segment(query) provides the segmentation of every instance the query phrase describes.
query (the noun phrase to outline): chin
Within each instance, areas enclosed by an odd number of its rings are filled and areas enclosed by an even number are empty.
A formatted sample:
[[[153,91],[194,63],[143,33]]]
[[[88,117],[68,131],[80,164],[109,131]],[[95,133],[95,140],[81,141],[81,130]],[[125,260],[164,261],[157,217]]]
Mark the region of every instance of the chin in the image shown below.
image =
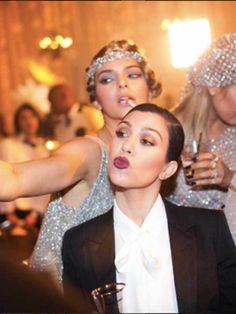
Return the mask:
[[[129,181],[128,183],[127,177],[121,177],[120,175],[112,174],[114,175],[110,175],[110,180],[112,183],[114,185],[121,188],[129,188],[130,186]]]

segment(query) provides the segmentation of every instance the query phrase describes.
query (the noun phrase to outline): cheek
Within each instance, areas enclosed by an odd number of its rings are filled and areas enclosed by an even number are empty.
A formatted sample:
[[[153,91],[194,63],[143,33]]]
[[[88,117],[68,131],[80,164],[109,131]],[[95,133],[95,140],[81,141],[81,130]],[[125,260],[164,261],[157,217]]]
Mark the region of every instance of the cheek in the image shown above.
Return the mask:
[[[133,178],[134,181],[139,182],[143,185],[149,184],[156,180],[159,176],[159,175],[165,164],[165,160],[161,156],[157,155],[155,155],[150,158],[145,158],[145,154],[142,154],[140,160],[136,163],[133,166],[133,170],[131,174]]]
[[[38,120],[37,119],[33,119],[35,120],[32,120],[32,125],[36,128],[38,128],[39,124]]]
[[[227,103],[228,111],[229,109],[232,114],[236,114],[236,91],[235,89],[231,91],[227,94]]]
[[[137,85],[136,86],[137,94],[147,99],[148,101],[149,90],[148,86],[146,82],[147,81],[139,81]]]
[[[113,95],[114,91],[113,91],[114,89],[112,84],[105,85],[101,85],[101,84],[97,86],[95,91],[96,93],[97,98],[100,99],[105,99],[109,98]]]
[[[19,119],[18,122],[18,126],[19,124],[20,128],[24,127],[25,123],[26,125],[25,121],[27,120],[23,119]]]
[[[162,168],[163,164],[162,162],[157,162],[158,158],[158,156],[156,159],[148,160],[145,161],[145,159],[143,160],[142,161],[137,168],[137,173],[136,171],[137,176],[143,177],[144,180],[149,179],[154,179],[158,177]]]
[[[226,123],[233,125],[235,125],[236,123],[236,97],[235,92],[231,91],[233,92],[228,92],[225,96],[223,101],[215,105],[215,109],[220,119],[221,119]]]

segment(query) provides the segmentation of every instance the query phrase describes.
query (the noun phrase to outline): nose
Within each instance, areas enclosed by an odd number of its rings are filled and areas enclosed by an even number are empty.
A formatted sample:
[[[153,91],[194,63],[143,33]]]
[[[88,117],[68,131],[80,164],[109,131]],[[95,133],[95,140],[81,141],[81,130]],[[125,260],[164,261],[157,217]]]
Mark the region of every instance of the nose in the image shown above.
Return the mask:
[[[127,88],[128,87],[127,80],[124,78],[120,78],[118,84],[119,84],[119,88],[122,89],[123,88]]]
[[[129,139],[128,139],[125,141],[124,142],[121,148],[121,149],[123,153],[131,154],[133,150],[133,145],[131,140]]]

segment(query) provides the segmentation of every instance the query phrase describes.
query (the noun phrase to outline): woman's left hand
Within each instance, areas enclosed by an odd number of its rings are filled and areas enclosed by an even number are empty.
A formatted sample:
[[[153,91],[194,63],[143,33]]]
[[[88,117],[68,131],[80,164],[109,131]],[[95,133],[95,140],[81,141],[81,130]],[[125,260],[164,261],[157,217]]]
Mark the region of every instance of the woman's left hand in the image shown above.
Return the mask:
[[[200,152],[196,157],[191,165],[191,170],[193,170],[193,176],[192,181],[198,186],[216,185],[222,188],[227,189],[229,186],[234,173],[234,172],[227,167],[222,160],[217,157],[214,153],[208,152]]]

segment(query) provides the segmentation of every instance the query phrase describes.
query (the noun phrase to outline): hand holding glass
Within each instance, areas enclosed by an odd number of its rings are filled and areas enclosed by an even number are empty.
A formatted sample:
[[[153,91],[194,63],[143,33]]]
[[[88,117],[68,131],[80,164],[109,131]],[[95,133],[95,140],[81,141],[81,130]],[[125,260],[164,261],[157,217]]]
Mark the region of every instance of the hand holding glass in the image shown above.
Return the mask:
[[[91,294],[96,305],[98,312],[101,313],[110,314],[122,312],[121,308],[122,302],[122,292],[125,286],[125,283],[109,283],[111,284],[107,284],[102,287],[97,288],[92,291]]]
[[[198,153],[199,147],[199,146],[196,140],[192,140],[192,141],[184,146],[184,149],[181,157],[182,161],[183,169],[185,177],[186,184],[190,185],[194,184],[192,182],[193,173],[190,166],[193,162],[193,157]]]

